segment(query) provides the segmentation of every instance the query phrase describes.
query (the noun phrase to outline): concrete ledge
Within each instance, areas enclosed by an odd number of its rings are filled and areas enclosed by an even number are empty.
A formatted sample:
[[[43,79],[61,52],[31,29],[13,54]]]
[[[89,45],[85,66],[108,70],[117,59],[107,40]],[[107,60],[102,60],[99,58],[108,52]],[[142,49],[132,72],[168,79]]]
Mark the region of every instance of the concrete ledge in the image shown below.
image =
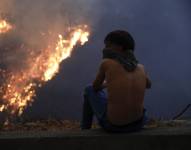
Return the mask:
[[[3,150],[6,149],[23,150],[34,150],[38,149],[43,150],[51,149],[55,150],[59,149],[68,150],[111,150],[135,150],[139,149],[144,150],[154,150],[152,149],[161,150],[187,150],[191,149],[191,126],[183,126],[179,127],[171,127],[150,129],[146,129],[140,132],[127,134],[111,134],[103,132],[101,129],[97,129],[88,131],[48,131],[31,132],[33,131],[27,132],[8,132],[0,133],[0,145]]]

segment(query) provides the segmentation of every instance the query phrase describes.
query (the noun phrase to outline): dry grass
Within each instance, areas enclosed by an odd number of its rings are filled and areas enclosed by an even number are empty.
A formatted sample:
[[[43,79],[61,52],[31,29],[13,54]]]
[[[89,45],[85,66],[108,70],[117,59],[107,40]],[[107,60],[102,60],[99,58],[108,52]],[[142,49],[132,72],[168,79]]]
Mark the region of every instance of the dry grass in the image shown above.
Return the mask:
[[[10,123],[6,125],[2,125],[0,128],[0,132],[15,131],[52,131],[71,130],[80,130],[80,123],[79,121],[67,120],[62,120],[48,119],[46,120],[40,120],[24,122],[14,123]],[[164,121],[160,120],[150,119],[146,126],[145,127],[146,129],[159,128],[167,128],[180,127],[185,125],[187,121],[185,120],[170,120]],[[92,128],[99,128],[99,127],[95,122],[92,126]]]
[[[34,121],[23,123],[10,123],[6,125],[1,126],[0,130],[1,132],[6,131],[46,131],[69,130],[80,130],[80,123],[79,121],[63,120],[57,120],[49,119],[47,120],[40,120]],[[97,128],[97,125],[95,124],[93,124],[93,128]]]
[[[154,128],[173,128],[185,126],[187,123],[188,125],[188,120],[161,120],[151,119],[147,124],[146,126],[145,124],[145,128],[149,129]]]

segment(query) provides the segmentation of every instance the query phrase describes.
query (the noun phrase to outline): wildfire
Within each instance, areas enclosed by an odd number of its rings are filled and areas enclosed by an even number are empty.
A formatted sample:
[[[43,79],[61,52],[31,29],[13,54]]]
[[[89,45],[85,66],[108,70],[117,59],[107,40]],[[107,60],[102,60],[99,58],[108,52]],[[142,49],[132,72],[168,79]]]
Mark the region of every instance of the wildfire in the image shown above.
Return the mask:
[[[69,57],[70,57],[72,50],[78,41],[80,41],[82,46],[86,41],[87,43],[89,34],[88,32],[85,32],[81,29],[77,29],[73,34],[71,39],[69,41],[64,39],[62,35],[59,35],[59,39],[56,46],[55,51],[55,53],[49,57],[49,59],[47,61],[47,68],[44,74],[43,80],[46,81],[51,80],[54,75],[54,74],[58,72],[59,68],[59,64],[65,59]]]
[[[82,46],[84,44],[88,41],[89,33],[87,30],[87,26],[82,26],[84,27],[79,27],[70,32],[68,38],[65,38],[62,34],[58,35],[58,39],[56,43],[54,44],[53,49],[50,47],[42,51],[40,55],[34,58],[28,60],[29,66],[29,67],[21,72],[19,72],[16,74],[11,74],[3,87],[4,90],[2,98],[3,100],[3,104],[0,104],[0,112],[7,111],[11,114],[21,115],[26,107],[32,103],[35,96],[35,92],[36,88],[40,87],[43,83],[48,81],[50,80],[58,73],[60,64],[63,60],[69,57],[70,57],[72,51],[77,43],[80,42]]]
[[[9,31],[13,28],[12,25],[11,25],[5,20],[0,20],[0,34],[5,33]]]

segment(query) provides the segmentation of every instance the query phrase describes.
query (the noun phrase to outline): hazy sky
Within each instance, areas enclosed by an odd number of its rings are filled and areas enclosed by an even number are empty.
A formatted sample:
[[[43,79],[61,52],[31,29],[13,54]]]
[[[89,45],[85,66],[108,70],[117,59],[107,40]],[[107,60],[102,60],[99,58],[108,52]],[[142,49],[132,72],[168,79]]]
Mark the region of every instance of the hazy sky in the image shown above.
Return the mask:
[[[145,105],[150,116],[166,118],[172,117],[189,103],[191,103],[191,79],[191,64],[190,60],[191,52],[190,53],[191,45],[191,2],[188,0],[162,0],[158,1],[148,0],[104,0],[99,2],[99,4],[93,5],[96,0],[92,0],[90,5],[83,5],[88,8],[83,14],[82,21],[90,20],[92,33],[89,42],[84,46],[74,50],[72,57],[62,63],[60,73],[51,81],[46,84],[42,89],[38,90],[38,95],[32,107],[27,109],[25,115],[33,117],[51,117],[69,119],[79,119],[81,115],[82,103],[83,101],[82,96],[84,87],[89,84],[94,80],[101,58],[104,37],[109,32],[116,29],[124,29],[129,31],[134,36],[136,43],[136,55],[140,63],[143,63],[153,83],[152,89],[146,92]],[[71,5],[78,13],[78,8],[74,1],[71,1]],[[67,13],[68,10],[63,9],[61,13]]]

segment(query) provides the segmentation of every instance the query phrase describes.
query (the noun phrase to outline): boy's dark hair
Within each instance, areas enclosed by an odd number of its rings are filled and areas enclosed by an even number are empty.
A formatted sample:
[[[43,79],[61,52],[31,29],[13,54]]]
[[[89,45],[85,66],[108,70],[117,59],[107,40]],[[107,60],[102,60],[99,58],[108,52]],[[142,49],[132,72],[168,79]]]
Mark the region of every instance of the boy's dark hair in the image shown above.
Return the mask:
[[[108,43],[117,45],[122,46],[124,50],[130,50],[134,51],[135,47],[135,42],[132,36],[127,31],[121,30],[115,30],[117,31],[113,31],[109,33],[106,37],[104,41],[105,44],[109,44]]]

